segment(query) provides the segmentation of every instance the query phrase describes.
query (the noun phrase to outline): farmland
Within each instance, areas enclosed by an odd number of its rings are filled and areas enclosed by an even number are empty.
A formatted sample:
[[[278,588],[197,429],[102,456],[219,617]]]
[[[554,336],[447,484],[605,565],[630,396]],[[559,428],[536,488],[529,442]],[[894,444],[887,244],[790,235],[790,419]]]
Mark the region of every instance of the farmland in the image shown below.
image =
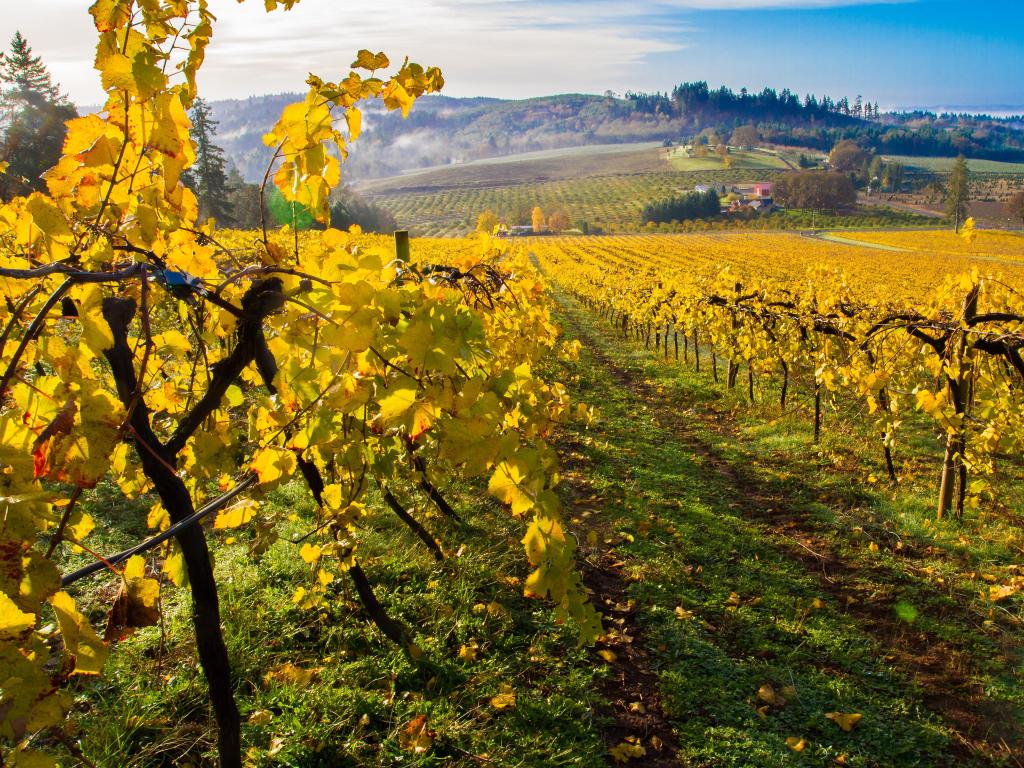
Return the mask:
[[[671,158],[663,147],[593,147],[544,153],[521,159],[509,158],[423,171],[362,184],[361,191],[396,217],[397,222],[417,236],[460,237],[475,229],[478,214],[489,208],[507,217],[526,216],[535,205],[546,211],[566,210],[574,227],[585,224],[590,231],[633,232],[644,230],[639,217],[646,204],[691,190],[698,184],[731,185],[773,180],[788,166],[776,156],[766,152],[742,153],[736,167],[724,170],[718,158]],[[797,211],[776,214],[740,224],[750,228],[791,229],[880,226],[887,227],[934,225],[926,216],[864,205],[849,216]],[[726,222],[697,223],[701,228],[724,227]],[[744,165],[742,158],[749,155],[757,161]],[[687,170],[673,167],[681,163]]]

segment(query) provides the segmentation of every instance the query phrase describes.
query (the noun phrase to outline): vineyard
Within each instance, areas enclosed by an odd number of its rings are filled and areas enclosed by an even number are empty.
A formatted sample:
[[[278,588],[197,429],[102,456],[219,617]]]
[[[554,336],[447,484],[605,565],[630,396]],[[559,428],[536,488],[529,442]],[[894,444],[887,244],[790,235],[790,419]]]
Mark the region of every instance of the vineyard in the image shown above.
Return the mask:
[[[198,198],[181,176],[197,160],[188,113],[216,20],[205,3],[101,0],[89,9],[98,39],[96,70],[108,98],[102,111],[69,121],[62,155],[39,190],[0,204],[0,753],[0,766],[624,766],[1016,766],[1024,755],[1022,664],[1024,501],[1024,237],[1000,232],[849,232],[838,238],[760,232],[584,237],[423,239],[330,228],[329,197],[362,133],[362,106],[373,99],[404,116],[445,84],[440,70],[362,49],[338,83],[309,75],[306,99],[288,106],[263,140],[274,155],[259,191],[314,217],[321,228],[233,230],[200,219]],[[671,194],[685,176],[668,172],[552,181],[543,199],[609,222],[652,194]],[[459,232],[496,190],[450,189],[429,204],[455,216],[437,231]],[[515,204],[535,205],[537,188],[509,187]],[[268,14],[298,0],[266,0]]]
[[[756,179],[771,179],[779,170],[648,171],[612,173],[596,170],[586,175],[510,184],[493,173],[481,174],[479,168],[504,168],[508,165],[472,166],[383,180],[366,185],[366,193],[418,237],[461,237],[474,230],[479,212],[489,209],[507,216],[539,206],[545,211],[566,210],[573,225],[585,222],[590,230],[619,233],[647,231],[639,217],[646,204],[691,190],[698,184],[741,184]],[[864,207],[848,215],[806,211],[779,212],[742,222],[687,222],[683,225],[662,225],[661,231],[681,231],[684,225],[697,231],[737,227],[752,229],[815,229],[871,227],[935,226],[934,218],[878,207]]]

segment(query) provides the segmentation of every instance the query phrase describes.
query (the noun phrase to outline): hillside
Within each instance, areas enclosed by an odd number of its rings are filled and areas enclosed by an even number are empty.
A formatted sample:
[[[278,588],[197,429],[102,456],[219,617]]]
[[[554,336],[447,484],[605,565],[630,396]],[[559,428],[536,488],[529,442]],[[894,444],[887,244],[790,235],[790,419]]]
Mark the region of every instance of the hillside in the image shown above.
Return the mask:
[[[458,99],[436,95],[419,100],[415,111],[404,122],[398,113],[386,114],[378,103],[365,106],[363,135],[350,157],[345,169],[352,180],[394,176],[410,170],[464,163],[485,158],[595,144],[657,142],[681,136],[682,121],[639,112],[629,100],[593,95],[571,94],[512,101],[483,98]],[[211,102],[215,119],[220,122],[216,140],[248,181],[261,180],[271,153],[262,143],[262,135],[273,125],[284,106],[302,98],[297,94],[281,94],[237,100]]]

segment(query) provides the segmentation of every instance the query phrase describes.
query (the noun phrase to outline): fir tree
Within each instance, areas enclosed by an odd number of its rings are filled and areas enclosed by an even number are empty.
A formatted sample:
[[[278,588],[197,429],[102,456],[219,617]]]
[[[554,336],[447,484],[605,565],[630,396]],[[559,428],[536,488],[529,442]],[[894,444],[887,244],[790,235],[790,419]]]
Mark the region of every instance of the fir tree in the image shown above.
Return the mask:
[[[49,73],[40,56],[35,56],[25,37],[16,31],[11,41],[11,51],[6,54],[0,53],[0,79],[6,86],[3,91],[4,102],[24,101],[37,106],[47,103],[56,103],[64,100]]]
[[[26,39],[17,31],[11,42],[11,52],[0,55],[0,161],[9,163],[7,170],[0,178],[0,199],[43,189],[44,185],[41,175],[59,159],[66,132],[65,122],[77,116],[77,112],[55,85],[41,57],[34,55]]]
[[[196,160],[192,167],[184,174],[183,180],[196,194],[199,205],[200,219],[215,218],[219,224],[233,224],[233,219],[229,185],[226,170],[226,162],[223,150],[213,142],[218,122],[213,119],[210,107],[203,99],[197,98],[190,114],[192,122],[191,136],[196,146]]]

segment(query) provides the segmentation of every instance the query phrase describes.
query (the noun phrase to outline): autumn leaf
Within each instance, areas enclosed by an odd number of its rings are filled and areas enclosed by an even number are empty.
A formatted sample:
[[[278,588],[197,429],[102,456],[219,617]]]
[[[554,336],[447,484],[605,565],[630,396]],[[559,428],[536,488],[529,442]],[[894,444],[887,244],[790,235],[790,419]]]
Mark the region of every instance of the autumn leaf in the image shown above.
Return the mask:
[[[425,715],[421,714],[413,718],[402,730],[399,735],[399,745],[401,749],[419,754],[429,751],[437,734],[429,729]]]
[[[825,714],[826,718],[831,720],[837,724],[844,732],[849,732],[862,720],[862,715],[858,713],[850,713],[830,712]]]
[[[633,759],[644,757],[646,754],[646,750],[638,741],[637,737],[629,737],[609,750],[609,754],[616,763],[626,764]]]
[[[21,611],[15,603],[4,593],[0,591],[0,640],[12,639],[35,625],[35,615]]]
[[[500,711],[516,707],[516,690],[510,685],[502,683],[499,687],[499,693],[490,699],[491,706]]]
[[[264,683],[276,683],[285,685],[306,686],[311,682],[317,673],[316,669],[304,669],[296,666],[290,662],[288,662],[267,672],[264,676]]]

